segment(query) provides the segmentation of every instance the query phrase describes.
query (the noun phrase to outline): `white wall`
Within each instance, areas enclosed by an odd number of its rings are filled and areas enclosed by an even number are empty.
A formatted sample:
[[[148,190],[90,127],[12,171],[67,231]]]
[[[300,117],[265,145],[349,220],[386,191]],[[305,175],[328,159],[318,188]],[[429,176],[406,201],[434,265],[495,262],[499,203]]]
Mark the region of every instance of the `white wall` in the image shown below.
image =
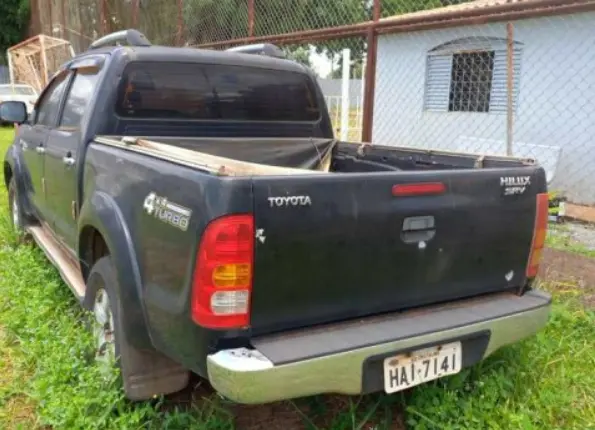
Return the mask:
[[[336,79],[318,78],[318,83],[325,97],[341,97],[342,93],[342,79]],[[351,103],[355,103],[355,99],[361,96],[362,88],[362,79],[350,79],[349,85],[350,101],[354,101]]]
[[[595,186],[591,179],[595,174],[595,13],[580,14],[519,21],[514,22],[514,40],[523,43],[518,105],[515,117],[513,150],[515,155],[530,156],[542,160],[548,174],[554,176],[550,189],[563,190],[572,201],[588,204],[595,203]],[[373,141],[378,144],[410,146],[479,152],[506,153],[506,114],[446,112],[427,112],[423,106],[427,51],[445,42],[464,37],[482,36],[506,38],[506,23],[492,24],[431,31],[381,36],[378,47],[377,80],[375,95]]]

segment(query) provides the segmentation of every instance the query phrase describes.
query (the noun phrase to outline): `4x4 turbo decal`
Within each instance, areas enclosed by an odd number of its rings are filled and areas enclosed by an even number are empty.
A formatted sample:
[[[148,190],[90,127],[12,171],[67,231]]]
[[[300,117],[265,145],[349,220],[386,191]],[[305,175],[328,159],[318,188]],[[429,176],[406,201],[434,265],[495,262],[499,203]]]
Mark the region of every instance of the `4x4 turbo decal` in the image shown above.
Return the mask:
[[[190,220],[192,212],[191,210],[178,204],[171,202],[165,197],[159,196],[152,192],[146,196],[143,205],[144,210],[150,215],[183,231],[187,230]]]

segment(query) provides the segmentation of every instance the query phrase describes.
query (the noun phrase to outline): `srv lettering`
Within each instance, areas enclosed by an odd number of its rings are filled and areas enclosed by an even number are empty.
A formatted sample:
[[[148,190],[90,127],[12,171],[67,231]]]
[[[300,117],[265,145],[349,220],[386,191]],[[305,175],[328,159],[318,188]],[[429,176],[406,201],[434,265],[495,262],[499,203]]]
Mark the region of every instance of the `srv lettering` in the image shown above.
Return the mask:
[[[504,194],[505,196],[512,195],[519,195],[524,193],[526,189],[526,187],[522,186],[524,187],[508,187],[504,189]]]

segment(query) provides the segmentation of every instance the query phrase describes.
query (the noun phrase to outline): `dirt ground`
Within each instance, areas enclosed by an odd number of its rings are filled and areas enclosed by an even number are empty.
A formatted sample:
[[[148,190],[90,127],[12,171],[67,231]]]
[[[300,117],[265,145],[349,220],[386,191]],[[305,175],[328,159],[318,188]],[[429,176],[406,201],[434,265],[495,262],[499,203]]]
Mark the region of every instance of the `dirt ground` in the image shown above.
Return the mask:
[[[583,299],[588,308],[595,308],[595,259],[591,258],[572,252],[545,248],[543,259],[538,277],[542,280],[554,283],[554,286],[558,286],[562,288],[566,286],[578,287],[584,290]]]
[[[359,398],[340,395],[318,396],[314,399],[300,399],[290,402],[280,402],[262,405],[237,405],[223,401],[217,407],[222,408],[232,415],[236,429],[241,430],[304,430],[308,428],[317,429],[328,429],[332,427],[332,421],[339,415],[349,413],[350,409],[358,403]],[[167,404],[172,407],[200,405],[213,402],[213,398],[217,396],[209,385],[199,377],[193,374],[187,389],[168,398]],[[390,425],[386,430],[405,430],[402,411],[395,405],[391,413],[392,419]],[[356,422],[356,426],[360,425],[360,430],[372,430],[376,428],[373,416],[364,424]]]

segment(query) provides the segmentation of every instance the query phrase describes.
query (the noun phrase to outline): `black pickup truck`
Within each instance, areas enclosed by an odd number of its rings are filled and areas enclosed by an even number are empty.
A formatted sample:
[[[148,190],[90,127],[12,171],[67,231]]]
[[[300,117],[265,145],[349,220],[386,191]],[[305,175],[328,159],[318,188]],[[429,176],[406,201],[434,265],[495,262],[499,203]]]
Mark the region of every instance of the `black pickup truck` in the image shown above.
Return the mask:
[[[192,371],[207,379],[220,394],[238,403],[261,403],[322,393],[396,392],[456,372],[485,358],[499,348],[534,334],[547,323],[551,297],[533,288],[545,240],[548,206],[544,170],[531,160],[336,141],[325,103],[313,73],[303,66],[283,58],[275,45],[249,46],[225,52],[153,46],[139,32],[128,30],[104,37],[60,68],[45,88],[28,118],[24,104],[12,101],[0,104],[0,120],[20,124],[3,163],[14,227],[37,241],[83,306],[94,313],[97,361],[107,369],[118,366],[127,397],[138,400],[183,389]]]

